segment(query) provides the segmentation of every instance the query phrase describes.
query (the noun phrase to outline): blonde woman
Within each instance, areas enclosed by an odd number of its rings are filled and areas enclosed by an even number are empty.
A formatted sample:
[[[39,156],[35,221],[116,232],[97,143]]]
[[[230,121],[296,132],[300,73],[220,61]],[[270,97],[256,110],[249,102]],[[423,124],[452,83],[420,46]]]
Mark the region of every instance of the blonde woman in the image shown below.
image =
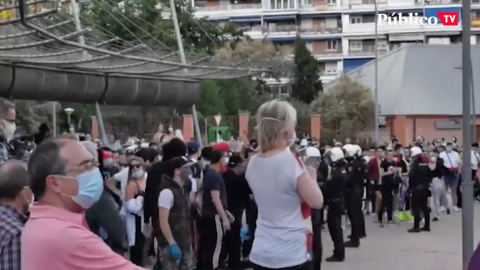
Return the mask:
[[[130,249],[130,258],[131,262],[139,266],[144,266],[144,257],[145,237],[143,233],[143,220],[144,200],[144,196],[146,184],[145,177],[145,164],[142,158],[136,157],[132,157],[129,163],[128,181],[126,186],[125,201],[124,208],[125,206],[126,220],[127,236]]]
[[[314,208],[321,208],[323,204],[323,196],[316,181],[316,171],[312,168],[305,168],[304,164],[290,151],[290,147],[296,140],[295,128],[297,117],[296,111],[289,102],[273,100],[263,104],[258,110],[257,114],[259,151],[250,160],[246,172],[246,178],[253,193],[254,198],[258,207],[258,217],[253,246],[249,259],[255,265],[256,269],[305,269],[306,266],[310,267],[310,256],[307,250],[307,235],[309,231],[302,215],[302,203]]]

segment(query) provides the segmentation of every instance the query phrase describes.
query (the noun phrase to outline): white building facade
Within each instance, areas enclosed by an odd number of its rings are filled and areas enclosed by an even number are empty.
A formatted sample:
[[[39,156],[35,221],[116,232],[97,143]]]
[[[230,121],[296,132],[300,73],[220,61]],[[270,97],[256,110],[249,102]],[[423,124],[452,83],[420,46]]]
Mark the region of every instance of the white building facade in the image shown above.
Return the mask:
[[[319,70],[323,83],[331,81],[344,72],[348,72],[375,58],[375,27],[374,0],[226,0],[189,0],[196,11],[196,17],[207,17],[210,21],[225,22],[231,22],[245,27],[246,33],[253,39],[268,39],[275,44],[284,45],[293,44],[298,33],[307,42],[307,46],[319,62]],[[407,43],[442,44],[456,44],[461,42],[461,23],[457,26],[444,26],[440,23],[433,25],[378,25],[378,55],[380,56]],[[457,12],[461,19],[461,0],[377,0],[379,14],[395,17],[400,13],[405,17],[410,13],[417,13],[419,17],[438,17],[436,12]],[[471,44],[480,44],[480,0],[472,0],[472,29]]]

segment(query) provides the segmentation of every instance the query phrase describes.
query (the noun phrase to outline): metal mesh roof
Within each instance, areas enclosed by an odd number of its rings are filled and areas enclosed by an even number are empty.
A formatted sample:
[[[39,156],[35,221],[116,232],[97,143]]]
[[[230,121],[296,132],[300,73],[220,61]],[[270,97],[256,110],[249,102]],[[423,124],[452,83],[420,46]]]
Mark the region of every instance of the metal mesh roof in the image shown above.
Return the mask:
[[[73,16],[58,9],[57,2],[47,1],[30,1],[22,5],[23,0],[18,3],[7,3],[8,0],[0,0],[0,62],[35,65],[63,69],[83,71],[105,74],[109,74],[143,76],[151,78],[174,78],[191,80],[206,79],[229,79],[250,76],[256,73],[268,71],[268,67],[272,62],[264,61],[256,63],[249,61],[233,62],[215,59],[205,55],[187,55],[187,64],[181,64],[178,52],[149,39],[144,39],[137,41],[127,41],[121,39],[80,17],[82,29],[77,30]]]

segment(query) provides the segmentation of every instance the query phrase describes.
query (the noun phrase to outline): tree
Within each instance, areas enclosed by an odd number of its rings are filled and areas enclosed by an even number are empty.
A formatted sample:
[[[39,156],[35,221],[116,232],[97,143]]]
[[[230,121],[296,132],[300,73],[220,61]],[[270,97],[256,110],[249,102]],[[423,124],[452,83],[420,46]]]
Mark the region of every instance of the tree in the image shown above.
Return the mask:
[[[292,87],[292,97],[297,99],[308,104],[310,104],[315,98],[323,89],[318,72],[318,63],[306,46],[306,44],[298,35],[295,44],[294,71],[294,75]]]
[[[225,105],[223,98],[221,94],[221,89],[219,85],[215,81],[211,80],[206,80],[201,83],[199,88],[200,96],[200,101],[198,104],[198,109],[200,113],[204,116],[219,114],[225,114],[226,110]]]
[[[320,95],[312,105],[313,111],[322,115],[322,139],[330,142],[334,139],[339,140],[358,137],[359,134],[372,126],[373,119],[374,103],[371,90],[346,76],[342,76],[337,81],[334,87],[327,92],[318,94]]]
[[[95,0],[89,5],[82,7],[82,13],[87,22],[103,31],[104,29],[113,34],[127,41],[134,40],[138,38],[150,45],[155,42],[152,37],[164,44],[168,47],[177,50],[177,43],[173,23],[170,17],[164,14],[170,14],[169,0],[140,0],[136,1],[106,0]],[[228,23],[223,26],[210,22],[203,18],[195,18],[193,10],[188,1],[175,1],[176,5],[176,10],[184,47],[186,52],[200,52],[212,55],[216,49],[221,47],[227,42],[236,41],[243,36],[243,31],[232,24]]]

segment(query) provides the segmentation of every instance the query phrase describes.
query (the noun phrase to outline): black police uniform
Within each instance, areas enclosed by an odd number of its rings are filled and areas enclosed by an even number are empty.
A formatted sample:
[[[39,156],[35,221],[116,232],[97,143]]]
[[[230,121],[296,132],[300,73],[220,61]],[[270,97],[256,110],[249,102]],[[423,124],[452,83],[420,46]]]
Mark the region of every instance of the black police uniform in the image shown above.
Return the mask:
[[[430,213],[428,207],[428,199],[430,195],[429,187],[431,183],[432,177],[432,172],[428,165],[421,156],[417,156],[413,158],[409,175],[409,191],[411,194],[411,208],[414,218],[414,227],[408,231],[411,232],[430,231]],[[425,220],[425,226],[420,230],[420,222],[422,217],[422,213]]]
[[[311,216],[313,232],[313,256],[312,260],[313,264],[313,270],[321,270],[321,265],[323,250],[322,239],[321,234],[323,222],[324,210],[322,209],[315,209],[311,208]],[[324,185],[328,177],[329,173],[329,166],[325,160],[322,160],[317,170],[317,182],[322,190]]]
[[[366,165],[361,158],[351,158],[347,166],[347,173],[348,175],[346,187],[346,202],[347,214],[351,224],[351,232],[350,241],[346,242],[346,247],[358,247],[360,243],[359,239],[366,236],[365,229],[365,222],[362,210],[363,184],[366,177]]]
[[[341,220],[344,209],[344,199],[347,176],[345,168],[345,163],[342,161],[332,163],[331,175],[331,179],[327,180],[322,188],[326,203],[328,205],[327,222],[331,238],[334,244],[334,251],[332,256],[326,259],[326,261],[343,261],[345,258],[345,248],[344,244],[343,231],[341,227]]]

